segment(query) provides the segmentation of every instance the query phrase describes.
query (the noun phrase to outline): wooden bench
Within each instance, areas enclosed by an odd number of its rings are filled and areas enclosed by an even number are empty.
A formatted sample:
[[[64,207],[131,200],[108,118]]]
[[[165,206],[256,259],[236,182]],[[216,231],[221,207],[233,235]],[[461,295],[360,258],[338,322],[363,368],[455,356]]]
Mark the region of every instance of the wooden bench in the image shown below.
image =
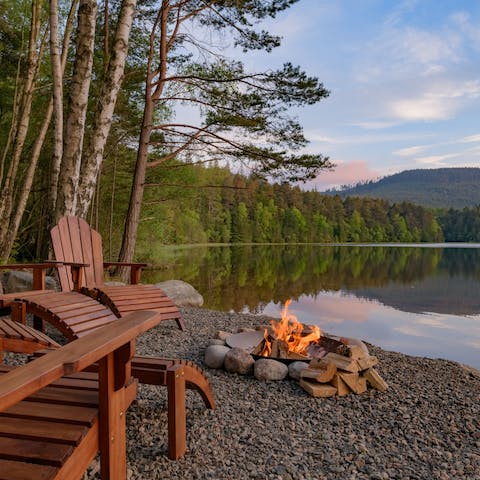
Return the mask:
[[[12,369],[3,366],[0,381],[0,477],[12,480],[27,479],[80,479],[93,458],[100,452],[101,479],[122,480],[126,478],[126,426],[125,411],[136,392],[136,383],[131,376],[131,359],[134,353],[134,341],[137,336],[160,322],[160,314],[153,312],[137,312],[76,341],[49,353],[25,365]],[[81,372],[94,363],[98,363],[98,374]]]

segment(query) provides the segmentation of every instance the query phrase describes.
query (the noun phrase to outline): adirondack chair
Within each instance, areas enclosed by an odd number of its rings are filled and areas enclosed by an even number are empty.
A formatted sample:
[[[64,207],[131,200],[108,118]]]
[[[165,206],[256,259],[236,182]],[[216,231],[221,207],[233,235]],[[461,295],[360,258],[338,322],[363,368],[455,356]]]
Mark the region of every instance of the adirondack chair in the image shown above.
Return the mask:
[[[45,272],[47,268],[58,267],[60,263],[48,263],[44,264],[34,264],[0,265],[0,270],[5,267],[12,269],[34,269],[34,285],[38,290],[5,294],[0,295],[0,307],[7,313],[11,313],[13,322],[9,320],[0,321],[0,362],[2,350],[27,353],[31,353],[47,347],[58,347],[56,343],[40,332],[26,325],[27,314],[33,314],[38,321],[37,326],[42,327],[46,321],[54,326],[70,340],[75,340],[97,331],[102,327],[113,325],[119,320],[108,307],[87,295],[75,291],[61,292],[45,290]],[[210,384],[200,368],[192,362],[181,360],[156,357],[134,356],[131,363],[132,375],[142,383],[167,387],[168,401],[168,457],[174,461],[186,453],[186,404],[185,389],[196,390],[202,398],[207,408],[215,409],[215,402]],[[80,266],[73,264],[77,272],[81,272]],[[163,315],[159,313],[162,320]]]
[[[100,452],[101,480],[126,480],[126,419],[125,411],[136,396],[137,383],[132,381],[130,364],[134,349],[135,338],[160,322],[160,314],[153,312],[136,312],[83,338],[51,352],[21,367],[0,367],[0,479],[18,480],[37,479],[52,479],[75,480],[81,478],[95,456]],[[87,368],[97,363],[97,373],[82,372]]]
[[[168,455],[170,459],[178,459],[186,453],[186,389],[196,390],[200,395],[206,407],[214,410],[215,402],[211,386],[200,368],[192,362],[183,360],[144,356],[133,356],[131,363],[132,376],[142,383],[167,387],[168,403]],[[75,291],[65,292],[40,291],[36,292],[18,293],[16,299],[10,303],[12,321],[15,322],[17,333],[25,326],[27,314],[32,314],[44,322],[48,322],[59,330],[70,340],[81,339],[105,328],[114,327],[119,320],[108,307],[87,295]],[[24,335],[35,332],[21,330]],[[157,312],[160,320],[162,320],[162,314]],[[112,335],[116,334],[113,328]]]
[[[171,299],[160,289],[152,285],[139,285],[141,270],[146,264],[133,263],[103,262],[102,239],[100,234],[91,228],[85,220],[75,217],[63,217],[51,231],[52,244],[56,260],[62,262],[71,262],[85,265],[73,278],[82,283],[82,291],[106,305],[119,317],[132,311],[141,310],[152,310],[160,312],[163,320],[174,319],[181,330],[185,328],[180,312]],[[127,266],[131,268],[131,285],[121,286],[106,286],[104,280],[104,269],[111,266]],[[62,263],[58,266],[58,273],[62,291],[70,291],[75,288],[70,267]]]

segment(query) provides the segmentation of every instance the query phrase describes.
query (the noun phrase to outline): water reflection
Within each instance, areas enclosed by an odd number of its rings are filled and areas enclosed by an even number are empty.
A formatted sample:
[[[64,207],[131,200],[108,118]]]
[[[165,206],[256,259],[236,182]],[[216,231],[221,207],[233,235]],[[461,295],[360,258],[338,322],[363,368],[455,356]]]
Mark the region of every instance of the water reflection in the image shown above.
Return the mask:
[[[169,268],[147,272],[146,281],[155,282],[171,278],[183,279],[196,287],[205,298],[205,306],[213,309],[264,313],[278,318],[282,302],[293,297],[292,311],[305,323],[318,323],[323,329],[340,335],[360,337],[389,349],[412,354],[454,359],[480,367],[480,249],[340,246],[334,247],[322,247],[314,245],[248,246],[168,248],[160,262]]]

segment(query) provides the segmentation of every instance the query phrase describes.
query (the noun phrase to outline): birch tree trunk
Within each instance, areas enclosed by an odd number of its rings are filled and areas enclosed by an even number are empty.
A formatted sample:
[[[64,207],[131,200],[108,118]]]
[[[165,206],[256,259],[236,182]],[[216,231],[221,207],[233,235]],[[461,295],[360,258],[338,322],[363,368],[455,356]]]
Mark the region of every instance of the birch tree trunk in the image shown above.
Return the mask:
[[[11,154],[7,172],[1,191],[0,200],[0,250],[2,259],[8,258],[10,251],[7,251],[4,244],[8,233],[9,222],[14,206],[14,199],[15,185],[17,181],[17,174],[30,122],[30,116],[35,85],[39,64],[43,49],[43,43],[38,47],[40,37],[41,15],[41,11],[43,0],[34,0],[32,3],[32,12],[27,61],[27,68],[22,89],[19,112],[17,123],[13,129],[14,134]]]
[[[7,261],[14,243],[25,209],[31,189],[39,158],[50,124],[54,107],[53,95],[52,95],[42,124],[38,135],[32,149],[30,162],[26,171],[24,183],[17,200],[14,214],[11,216],[6,237],[2,245],[2,260]],[[73,0],[68,18],[66,22],[62,48],[61,65],[61,77],[65,70],[71,33],[73,26],[76,8],[78,4],[78,0]]]
[[[76,54],[69,98],[68,116],[66,122],[63,155],[58,183],[58,191],[55,209],[55,216],[56,220],[65,215],[75,215],[77,192],[78,187],[85,128],[85,121],[88,104],[88,97],[92,74],[97,6],[96,0],[80,0],[78,14]]]
[[[98,111],[94,121],[93,134],[82,164],[80,181],[78,189],[76,207],[76,215],[85,218],[91,204],[103,159],[104,150],[112,123],[114,110],[122,82],[128,50],[129,40],[133,19],[135,13],[137,0],[123,0],[120,11],[111,54],[99,102]]]
[[[54,119],[53,149],[52,160],[50,194],[50,203],[51,211],[54,211],[56,203],[59,174],[63,151],[63,77],[59,46],[58,17],[58,4],[57,0],[49,0],[50,5],[49,12],[50,36],[50,55],[52,67],[52,91]]]

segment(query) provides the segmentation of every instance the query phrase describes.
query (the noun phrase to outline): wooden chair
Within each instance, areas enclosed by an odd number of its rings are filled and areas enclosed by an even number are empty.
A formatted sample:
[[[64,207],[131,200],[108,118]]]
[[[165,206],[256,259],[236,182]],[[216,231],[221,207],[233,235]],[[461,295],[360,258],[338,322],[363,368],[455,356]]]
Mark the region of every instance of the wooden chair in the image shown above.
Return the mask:
[[[13,480],[42,479],[58,479],[73,480],[81,478],[94,457],[100,452],[101,479],[122,480],[126,478],[126,425],[125,410],[136,396],[136,383],[131,376],[131,361],[134,351],[134,341],[138,335],[159,323],[161,314],[153,312],[136,312],[87,336],[49,353],[23,366],[15,368],[0,367],[0,478]],[[96,362],[98,374],[81,372]]]
[[[186,453],[186,402],[185,393],[186,389],[196,390],[202,398],[207,408],[215,409],[215,401],[211,387],[201,368],[189,361],[156,357],[134,356],[131,361],[132,375],[142,383],[167,387],[168,405],[168,456],[172,459],[178,459]],[[75,291],[67,292],[40,292],[30,292],[24,297],[20,292],[15,300],[10,303],[12,320],[19,325],[25,325],[27,314],[33,314],[42,322],[48,322],[60,331],[70,340],[82,338],[100,330],[104,327],[114,326],[119,320],[108,307],[88,296]],[[163,315],[159,312],[160,321]]]
[[[132,311],[141,310],[152,310],[160,312],[163,320],[174,319],[183,331],[185,327],[180,312],[171,299],[160,289],[152,285],[139,285],[141,270],[147,264],[133,263],[103,262],[102,239],[100,234],[91,228],[85,220],[75,217],[63,217],[51,231],[52,244],[56,260],[61,262],[58,268],[58,273],[62,291],[70,291],[75,289],[74,281],[81,283],[83,292],[91,296],[107,306],[119,317]],[[121,286],[113,286],[105,285],[104,278],[104,269],[112,266],[127,266],[131,268],[131,285]],[[77,274],[72,277],[71,268],[64,263],[84,264]]]

